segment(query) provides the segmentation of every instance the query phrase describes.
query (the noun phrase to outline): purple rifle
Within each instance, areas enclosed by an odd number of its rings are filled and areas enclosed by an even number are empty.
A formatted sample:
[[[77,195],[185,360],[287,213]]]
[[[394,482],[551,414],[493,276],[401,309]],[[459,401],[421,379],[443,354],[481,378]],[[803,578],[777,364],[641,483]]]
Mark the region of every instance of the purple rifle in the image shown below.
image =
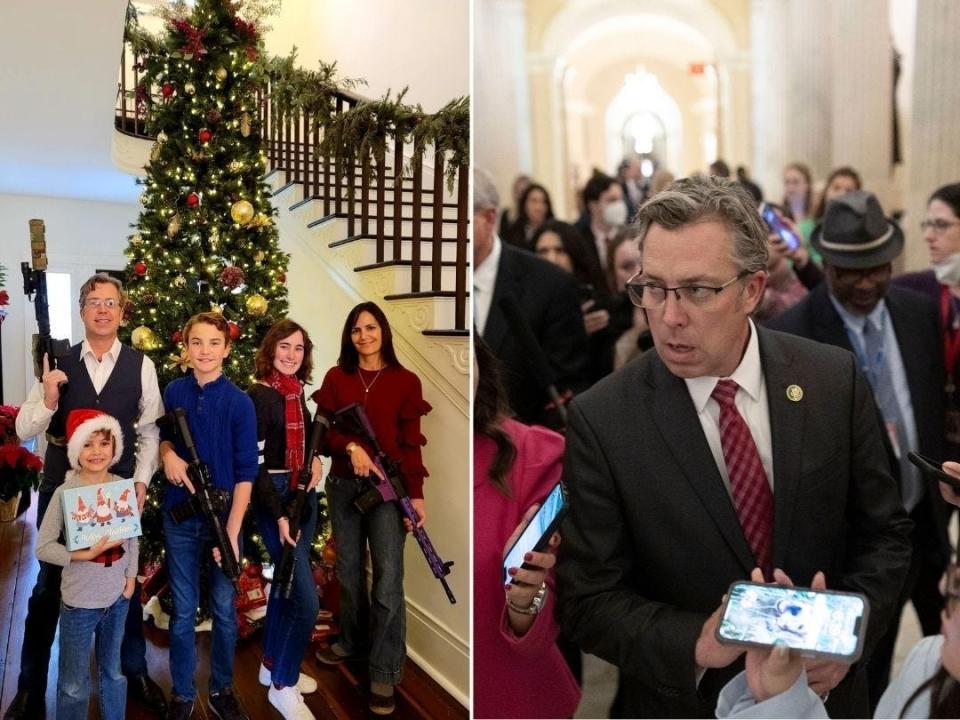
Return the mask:
[[[398,504],[403,514],[413,525],[412,533],[417,541],[434,575],[441,583],[450,603],[455,604],[456,600],[445,578],[454,562],[450,561],[445,562],[441,559],[423,527],[417,527],[420,517],[412,505],[400,473],[399,465],[387,456],[378,443],[375,434],[363,408],[356,402],[335,412],[334,423],[347,433],[360,436],[374,452],[372,460],[385,479],[383,480],[373,473],[366,479],[369,485],[368,489],[354,500],[355,505],[363,514],[383,502],[393,501]]]

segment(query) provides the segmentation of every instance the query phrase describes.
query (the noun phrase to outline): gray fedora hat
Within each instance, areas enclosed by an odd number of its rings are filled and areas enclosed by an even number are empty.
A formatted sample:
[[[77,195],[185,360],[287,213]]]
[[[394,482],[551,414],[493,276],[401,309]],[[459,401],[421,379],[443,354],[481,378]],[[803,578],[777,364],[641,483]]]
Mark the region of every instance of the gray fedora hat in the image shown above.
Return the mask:
[[[822,222],[815,228],[811,237],[811,243],[827,263],[840,268],[863,269],[880,266],[890,262],[902,253],[904,241],[903,233],[897,224],[885,216],[878,200],[874,194],[866,191],[855,191],[833,199],[827,205]]]

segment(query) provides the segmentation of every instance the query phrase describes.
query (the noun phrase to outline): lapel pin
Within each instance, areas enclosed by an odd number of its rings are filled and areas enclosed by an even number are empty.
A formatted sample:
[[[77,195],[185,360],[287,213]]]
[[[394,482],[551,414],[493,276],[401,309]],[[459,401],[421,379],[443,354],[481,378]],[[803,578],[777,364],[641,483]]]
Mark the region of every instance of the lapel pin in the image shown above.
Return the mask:
[[[786,388],[786,395],[789,400],[793,402],[799,402],[803,397],[803,390],[800,386],[795,384],[792,384]]]

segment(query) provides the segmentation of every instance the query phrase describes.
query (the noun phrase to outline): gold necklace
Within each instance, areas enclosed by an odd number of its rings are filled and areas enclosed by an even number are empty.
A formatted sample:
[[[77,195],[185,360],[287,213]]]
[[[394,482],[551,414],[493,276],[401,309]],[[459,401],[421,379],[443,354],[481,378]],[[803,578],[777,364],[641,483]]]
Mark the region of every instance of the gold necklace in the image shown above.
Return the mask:
[[[383,370],[385,366],[381,365],[372,381],[368,385],[365,381],[362,374],[362,368],[358,367],[358,375],[364,388],[365,392],[365,397],[369,392],[372,387],[379,377]]]

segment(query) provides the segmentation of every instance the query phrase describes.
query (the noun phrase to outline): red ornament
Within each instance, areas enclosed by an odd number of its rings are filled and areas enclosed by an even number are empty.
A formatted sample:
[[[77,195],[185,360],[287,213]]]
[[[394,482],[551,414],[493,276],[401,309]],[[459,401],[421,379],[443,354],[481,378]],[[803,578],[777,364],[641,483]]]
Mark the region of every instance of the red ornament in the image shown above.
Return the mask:
[[[239,338],[241,330],[238,324],[232,321],[228,321],[228,325],[230,336],[232,341],[235,341]]]
[[[280,273],[277,277],[278,281],[281,283],[285,283],[286,279],[286,273]]]
[[[178,329],[173,332],[171,336],[171,341],[174,343],[180,343],[182,339],[182,331]]]
[[[219,278],[221,283],[226,287],[233,290],[243,284],[245,277],[243,270],[235,266],[227,266],[221,273]]]
[[[198,134],[198,138],[201,143],[205,143],[209,142],[212,138],[212,134],[210,130],[206,128],[202,128]]]
[[[193,192],[187,195],[186,201],[188,206],[192,207],[196,206],[199,202],[199,197],[197,193]]]
[[[139,261],[135,264],[134,269],[135,273],[139,276],[145,275],[147,271],[147,266],[143,261]]]
[[[162,83],[161,90],[163,97],[168,98],[172,96],[174,92],[173,84],[168,83]]]

